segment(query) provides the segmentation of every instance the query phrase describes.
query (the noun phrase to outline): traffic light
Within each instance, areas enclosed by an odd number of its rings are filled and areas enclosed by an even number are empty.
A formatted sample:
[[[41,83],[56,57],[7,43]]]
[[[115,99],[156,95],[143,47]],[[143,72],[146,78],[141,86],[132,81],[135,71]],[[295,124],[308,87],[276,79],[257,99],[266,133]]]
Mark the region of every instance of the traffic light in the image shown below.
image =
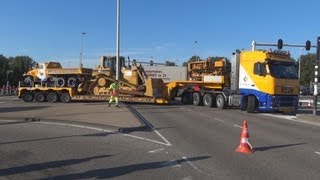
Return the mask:
[[[283,40],[281,39],[279,39],[277,44],[277,48],[280,49],[284,48],[283,47]]]
[[[153,60],[150,60],[150,66],[153,66]]]
[[[309,51],[311,47],[311,41],[307,40],[306,42],[306,46],[305,47],[306,51]]]

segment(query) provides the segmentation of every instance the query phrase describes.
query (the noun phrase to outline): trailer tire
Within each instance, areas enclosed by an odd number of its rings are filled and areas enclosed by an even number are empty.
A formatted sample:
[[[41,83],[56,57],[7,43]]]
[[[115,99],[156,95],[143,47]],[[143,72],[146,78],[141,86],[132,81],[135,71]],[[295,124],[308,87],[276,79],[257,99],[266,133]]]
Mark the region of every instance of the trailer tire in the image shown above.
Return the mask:
[[[70,102],[71,100],[71,98],[68,92],[65,92],[61,94],[60,97],[61,102],[66,103]]]
[[[45,99],[45,95],[41,92],[37,92],[34,97],[35,101],[38,102],[44,102]]]
[[[225,99],[223,95],[222,94],[218,94],[220,95],[217,95],[216,99],[216,103],[217,107],[221,109],[225,109],[226,107]]]
[[[203,97],[203,102],[204,106],[209,107],[213,107],[214,103],[214,100],[213,95],[207,93],[207,95],[206,93]]]
[[[253,113],[256,109],[256,100],[255,96],[248,96],[247,111],[249,113]]]
[[[58,101],[58,97],[57,93],[53,92],[50,92],[47,96],[48,103],[49,102],[54,103]]]
[[[33,94],[30,92],[24,92],[22,96],[22,98],[24,101],[25,102],[32,102],[34,98]]]
[[[197,106],[201,106],[202,104],[202,95],[201,97],[200,93],[196,92],[194,93],[193,94],[193,105]]]

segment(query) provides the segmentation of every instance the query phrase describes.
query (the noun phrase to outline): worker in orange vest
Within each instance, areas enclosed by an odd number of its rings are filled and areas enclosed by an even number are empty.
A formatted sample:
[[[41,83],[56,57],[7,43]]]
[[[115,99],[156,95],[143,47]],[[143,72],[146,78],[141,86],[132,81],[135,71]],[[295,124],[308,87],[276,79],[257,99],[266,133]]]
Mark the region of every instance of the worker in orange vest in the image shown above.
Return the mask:
[[[118,95],[119,91],[119,83],[117,79],[115,82],[110,85],[109,90],[109,91],[111,95],[108,106],[110,107],[112,102],[115,101],[116,107],[119,107],[119,99]]]

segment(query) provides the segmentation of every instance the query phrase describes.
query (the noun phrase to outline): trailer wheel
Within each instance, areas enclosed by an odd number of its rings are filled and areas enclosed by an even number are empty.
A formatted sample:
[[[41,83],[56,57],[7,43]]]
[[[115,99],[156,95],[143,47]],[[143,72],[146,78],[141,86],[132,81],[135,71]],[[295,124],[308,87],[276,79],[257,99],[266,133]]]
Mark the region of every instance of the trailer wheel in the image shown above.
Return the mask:
[[[61,102],[66,103],[67,103],[71,101],[71,98],[68,92],[64,92],[66,93],[62,93],[60,96],[60,98]]]
[[[48,102],[49,102],[53,103],[58,101],[58,97],[57,93],[53,92],[52,92],[48,94],[47,97]]]
[[[216,103],[217,107],[221,109],[225,109],[226,107],[225,99],[223,95],[221,94],[219,94],[216,98]]]
[[[44,102],[45,98],[45,95],[41,92],[37,92],[34,97],[36,102]]]
[[[248,112],[249,113],[253,113],[256,109],[256,100],[255,96],[248,96],[247,113]]]
[[[204,106],[209,107],[213,107],[214,102],[213,101],[213,96],[212,95],[207,93],[207,95],[206,93],[203,97],[203,102]]]
[[[202,95],[201,97],[200,93],[196,92],[194,93],[193,94],[193,105],[197,106],[201,106],[202,104]]]
[[[24,92],[22,96],[22,98],[24,101],[25,102],[32,102],[34,98],[33,94],[30,92]]]

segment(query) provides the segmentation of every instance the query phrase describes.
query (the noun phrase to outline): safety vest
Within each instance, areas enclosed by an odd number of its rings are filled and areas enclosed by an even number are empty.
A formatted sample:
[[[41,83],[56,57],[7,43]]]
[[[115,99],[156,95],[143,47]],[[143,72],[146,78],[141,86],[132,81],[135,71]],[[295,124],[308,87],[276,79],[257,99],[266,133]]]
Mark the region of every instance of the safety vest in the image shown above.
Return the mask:
[[[112,83],[109,88],[111,91],[111,95],[115,96],[119,94],[118,93],[119,85],[115,83]]]

